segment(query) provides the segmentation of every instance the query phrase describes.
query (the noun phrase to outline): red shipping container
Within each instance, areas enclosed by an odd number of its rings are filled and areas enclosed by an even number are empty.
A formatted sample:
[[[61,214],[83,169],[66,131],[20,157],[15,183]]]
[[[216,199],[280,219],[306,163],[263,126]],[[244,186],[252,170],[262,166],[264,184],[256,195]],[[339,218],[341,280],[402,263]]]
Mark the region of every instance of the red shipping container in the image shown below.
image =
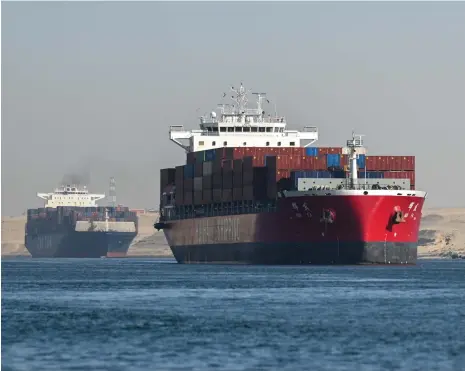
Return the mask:
[[[415,156],[403,156],[402,159],[402,170],[410,171],[414,171],[415,169]]]
[[[288,170],[278,170],[276,173],[276,181],[278,182],[280,179],[285,178],[289,178],[290,176],[290,171]]]
[[[291,156],[289,156],[289,169],[292,170],[300,170],[301,168],[301,156],[295,155]]]
[[[283,169],[281,170],[286,170],[290,169],[290,157],[286,155],[281,155],[277,156],[277,168],[278,170]]]
[[[415,184],[415,172],[413,171],[386,171],[388,172],[384,172],[384,178],[387,179],[409,179],[410,181],[410,185]]]
[[[305,156],[305,148],[303,147],[291,147],[290,150],[291,154],[295,156]]]
[[[241,147],[237,147],[233,149],[233,159],[242,159],[245,155],[245,148]]]
[[[314,157],[314,170],[327,170],[327,157],[323,155],[321,155],[317,157]]]
[[[389,170],[387,167],[387,161],[386,156],[368,156],[370,157],[366,157],[366,170],[369,171],[384,171]]]
[[[301,169],[304,170],[314,170],[315,164],[315,157],[306,156],[302,156],[301,159]]]
[[[329,154],[342,154],[342,147],[318,147],[318,152],[319,156]]]
[[[283,147],[279,149],[279,154],[282,155],[288,155],[292,154],[292,148],[288,147]]]
[[[257,155],[253,156],[253,166],[256,167],[265,166],[265,155]]]
[[[259,147],[245,147],[243,148],[244,152],[244,156],[253,156],[257,154],[257,148]]]

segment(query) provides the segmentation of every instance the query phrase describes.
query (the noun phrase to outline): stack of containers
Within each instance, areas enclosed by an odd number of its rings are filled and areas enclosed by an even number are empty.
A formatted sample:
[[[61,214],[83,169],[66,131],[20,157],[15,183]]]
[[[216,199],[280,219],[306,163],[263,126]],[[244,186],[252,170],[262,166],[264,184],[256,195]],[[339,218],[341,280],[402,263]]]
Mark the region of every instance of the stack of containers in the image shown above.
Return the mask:
[[[220,159],[215,158],[212,163],[212,186],[213,192],[212,196],[213,202],[217,203],[222,201],[223,178],[222,177],[222,160]]]
[[[222,201],[225,202],[232,202],[233,200],[233,161],[228,159],[229,160],[224,160],[222,163],[222,181],[223,185],[222,192]]]
[[[193,202],[194,180],[195,169],[195,165],[193,164],[186,164],[184,167],[184,197],[183,197],[185,206],[186,205],[191,205]]]
[[[367,173],[376,172],[379,174],[382,173],[383,175],[378,177],[389,179],[409,179],[410,181],[411,189],[415,189],[415,156],[366,156],[366,167]]]
[[[201,162],[196,162],[194,165],[194,172],[193,187],[194,195],[193,193],[194,204],[202,204],[203,202],[203,163]]]
[[[205,161],[203,164],[203,177],[202,182],[203,192],[202,196],[203,204],[208,204],[212,202],[212,192],[213,194],[212,188],[213,184],[212,180],[213,168],[213,162],[211,161]]]
[[[236,159],[234,160],[233,161],[233,201],[241,201],[243,198],[243,160],[241,159]]]
[[[160,186],[159,190],[160,192],[160,197],[168,185],[174,185],[175,183],[175,168],[166,168],[160,170]]]
[[[184,166],[177,166],[175,169],[175,177],[176,193],[176,197],[175,201],[176,205],[184,205]]]

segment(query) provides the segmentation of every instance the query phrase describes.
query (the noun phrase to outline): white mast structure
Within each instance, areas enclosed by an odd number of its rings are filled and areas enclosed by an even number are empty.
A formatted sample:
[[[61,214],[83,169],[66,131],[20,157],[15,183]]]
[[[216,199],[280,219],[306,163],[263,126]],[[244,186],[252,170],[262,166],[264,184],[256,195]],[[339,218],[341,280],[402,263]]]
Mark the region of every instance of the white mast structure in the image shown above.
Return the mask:
[[[284,116],[278,116],[277,113],[267,114],[263,108],[264,99],[268,103],[270,103],[264,92],[257,92],[251,93],[257,97],[257,108],[247,108],[248,101],[247,92],[242,83],[238,89],[231,87],[233,104],[219,104],[217,111],[213,111],[208,115],[200,116],[200,130],[185,130],[182,125],[171,125],[169,134],[172,141],[181,147],[187,152],[191,152],[226,147],[308,147],[318,140],[318,128],[313,126],[305,126],[302,131],[286,129],[287,123]],[[227,94],[223,93],[223,99]]]
[[[363,145],[362,137],[365,135],[357,135],[352,131],[352,139],[347,140],[347,146],[343,150],[343,154],[348,155],[349,166],[349,170],[350,188],[354,189],[358,188],[358,169],[357,160],[360,154],[366,155],[366,150]]]

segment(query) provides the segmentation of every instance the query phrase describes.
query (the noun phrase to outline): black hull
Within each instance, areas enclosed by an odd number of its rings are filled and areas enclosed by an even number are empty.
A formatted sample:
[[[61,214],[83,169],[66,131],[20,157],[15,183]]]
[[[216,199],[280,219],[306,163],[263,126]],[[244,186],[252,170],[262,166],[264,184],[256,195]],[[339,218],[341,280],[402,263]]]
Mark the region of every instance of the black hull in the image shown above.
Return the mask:
[[[328,243],[282,244],[247,243],[194,245],[188,246],[172,246],[171,250],[178,263],[189,264],[207,263],[226,264],[284,265],[302,265],[315,264],[328,265],[333,264],[346,265],[369,264],[392,264],[415,265],[417,260],[417,243],[388,243],[384,242],[350,242]]]
[[[129,248],[137,233],[113,232],[81,232],[71,231],[69,232],[61,232],[32,235],[26,235],[25,242],[26,247],[33,258],[99,258],[103,256],[108,257],[125,257]]]

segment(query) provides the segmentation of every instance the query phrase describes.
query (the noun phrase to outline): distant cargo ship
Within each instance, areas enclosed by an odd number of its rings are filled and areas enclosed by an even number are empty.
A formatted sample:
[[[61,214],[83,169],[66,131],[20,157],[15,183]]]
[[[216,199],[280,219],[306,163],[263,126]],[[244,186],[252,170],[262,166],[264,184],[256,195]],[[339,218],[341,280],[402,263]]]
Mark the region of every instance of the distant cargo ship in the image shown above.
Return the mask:
[[[305,264],[416,264],[419,226],[426,193],[415,188],[415,156],[367,156],[361,136],[353,134],[344,147],[310,147],[318,138],[317,127],[305,127],[303,131],[287,130],[285,117],[267,115],[262,107],[265,94],[258,92],[258,108],[247,109],[247,93],[242,85],[235,90],[234,105],[220,107],[220,111],[200,118],[200,130],[186,131],[180,126],[170,126],[170,139],[187,151],[187,164],[168,169],[162,169],[160,175],[160,219],[154,227],[162,230],[178,263]]]
[[[108,257],[125,257],[130,245],[138,233],[138,220],[137,215],[126,207],[102,207],[97,205],[96,201],[103,199],[105,194],[90,194],[86,186],[80,187],[76,185],[63,185],[51,193],[38,193],[37,196],[47,201],[44,208],[28,209],[25,236],[25,245],[32,257],[36,258],[99,258],[103,256]]]

